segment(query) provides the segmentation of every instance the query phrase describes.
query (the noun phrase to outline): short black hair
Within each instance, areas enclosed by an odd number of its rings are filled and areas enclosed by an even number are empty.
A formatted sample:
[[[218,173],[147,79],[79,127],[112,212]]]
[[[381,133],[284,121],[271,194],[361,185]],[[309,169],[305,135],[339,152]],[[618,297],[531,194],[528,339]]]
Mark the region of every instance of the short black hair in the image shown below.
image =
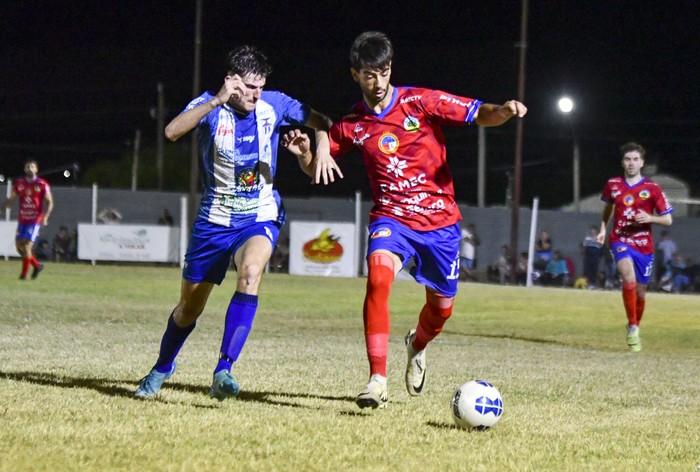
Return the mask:
[[[250,74],[266,78],[271,74],[273,69],[266,54],[254,46],[248,45],[243,45],[229,52],[226,64],[227,70],[230,75],[238,75],[242,77]]]
[[[391,41],[386,34],[376,31],[369,31],[361,34],[355,39],[352,45],[350,53],[350,61],[352,68],[358,71],[363,68],[376,69],[380,70],[387,68],[391,64],[393,57],[393,46]]]
[[[645,159],[645,155],[646,151],[642,145],[635,142],[629,142],[620,147],[620,153],[623,158],[628,152],[635,151],[639,152],[641,159]]]

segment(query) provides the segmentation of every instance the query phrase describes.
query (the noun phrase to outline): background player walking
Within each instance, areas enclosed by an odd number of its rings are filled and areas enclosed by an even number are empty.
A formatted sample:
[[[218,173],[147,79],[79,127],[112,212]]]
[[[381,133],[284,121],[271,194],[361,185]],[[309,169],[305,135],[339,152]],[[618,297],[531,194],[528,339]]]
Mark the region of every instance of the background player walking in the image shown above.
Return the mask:
[[[627,318],[627,344],[632,351],[637,352],[641,350],[639,326],[644,312],[647,286],[653,273],[654,247],[652,232],[652,223],[671,226],[673,210],[661,188],[658,184],[647,179],[640,172],[644,165],[645,151],[641,145],[632,142],[624,145],[620,148],[624,173],[623,177],[614,177],[608,180],[604,187],[601,198],[605,202],[600,229],[597,239],[600,244],[604,244],[609,220],[613,216],[613,227],[609,237],[610,248],[622,280],[622,296]]]
[[[14,181],[10,196],[0,207],[0,213],[14,203],[15,199],[19,198],[18,226],[16,236],[16,248],[22,259],[22,267],[19,279],[26,280],[30,266],[34,267],[31,276],[34,280],[45,267],[38,262],[33,253],[34,244],[39,235],[41,227],[48,225],[48,220],[54,206],[53,198],[50,187],[47,181],[38,176],[39,167],[35,160],[27,160],[24,166],[25,176]],[[44,210],[44,202],[46,202],[46,207]]]

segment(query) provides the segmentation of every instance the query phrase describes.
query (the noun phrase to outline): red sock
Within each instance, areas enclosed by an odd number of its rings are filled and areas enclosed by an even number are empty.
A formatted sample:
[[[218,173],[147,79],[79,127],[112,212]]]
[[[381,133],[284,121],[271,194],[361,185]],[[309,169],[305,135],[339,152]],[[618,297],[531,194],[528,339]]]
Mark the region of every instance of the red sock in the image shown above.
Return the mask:
[[[38,268],[41,264],[39,262],[36,258],[36,257],[32,255],[29,259],[30,263],[34,268]]]
[[[637,314],[636,320],[638,325],[642,322],[641,321],[644,311],[645,305],[645,298],[637,298],[636,314]]]
[[[622,287],[622,293],[623,301],[626,312],[629,325],[638,325],[637,314],[637,303],[636,286],[636,282],[623,282]]]
[[[415,337],[412,344],[413,348],[417,351],[422,351],[430,341],[434,339],[442,330],[445,323],[451,315],[454,301],[454,297],[446,297],[430,291],[426,289],[426,303],[421,311]]]
[[[368,274],[366,294],[363,310],[363,316],[367,354],[370,365],[370,375],[379,374],[386,377],[386,368],[390,328],[389,307],[388,303],[391,286],[394,279],[394,264],[392,258],[386,254],[381,253],[370,255],[368,261]]]
[[[22,261],[22,265],[21,276],[22,278],[26,278],[31,262],[29,258],[23,258]]]

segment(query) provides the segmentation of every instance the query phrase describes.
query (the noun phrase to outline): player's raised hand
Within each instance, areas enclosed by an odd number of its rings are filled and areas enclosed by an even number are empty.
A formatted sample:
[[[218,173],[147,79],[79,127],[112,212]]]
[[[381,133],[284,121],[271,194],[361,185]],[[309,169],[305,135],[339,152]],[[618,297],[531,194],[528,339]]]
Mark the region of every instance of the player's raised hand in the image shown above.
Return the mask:
[[[239,75],[234,74],[233,76],[226,76],[224,83],[221,88],[216,97],[220,105],[228,103],[231,98],[238,100],[245,94],[243,89],[244,85]]]
[[[310,152],[311,142],[309,136],[298,129],[293,129],[283,135],[281,141],[283,146],[290,152],[298,157],[302,157]]]

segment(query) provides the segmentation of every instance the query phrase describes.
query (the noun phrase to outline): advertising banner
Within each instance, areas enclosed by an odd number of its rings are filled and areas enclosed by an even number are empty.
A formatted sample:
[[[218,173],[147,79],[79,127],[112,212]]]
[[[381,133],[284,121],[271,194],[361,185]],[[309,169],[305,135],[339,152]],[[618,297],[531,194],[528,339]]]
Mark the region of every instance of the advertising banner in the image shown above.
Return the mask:
[[[78,258],[82,260],[105,261],[173,262],[178,262],[180,229],[167,226],[137,225],[104,225],[78,224]]]
[[[295,275],[329,276],[336,277],[355,277],[357,273],[357,259],[355,239],[355,225],[351,223],[291,221],[290,229],[289,273]]]
[[[7,256],[19,257],[16,249],[15,240],[17,225],[17,221],[0,221],[0,256],[9,257]]]

